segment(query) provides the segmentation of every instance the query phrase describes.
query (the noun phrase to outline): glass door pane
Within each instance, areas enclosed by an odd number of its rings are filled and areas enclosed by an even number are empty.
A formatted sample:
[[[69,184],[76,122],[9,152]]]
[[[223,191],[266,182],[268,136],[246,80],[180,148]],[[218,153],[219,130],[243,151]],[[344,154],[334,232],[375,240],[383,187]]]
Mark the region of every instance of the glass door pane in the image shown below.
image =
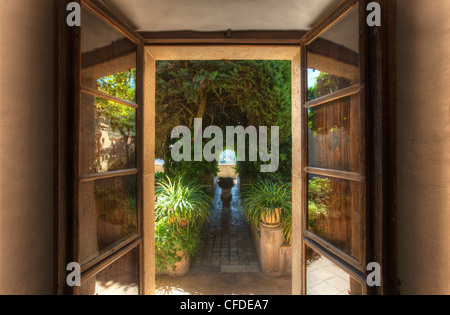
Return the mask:
[[[361,66],[360,8],[358,3],[348,1],[340,6],[340,10],[318,29],[312,31],[316,33],[305,42],[303,68],[306,79],[303,89],[304,137],[307,148],[304,152],[305,166],[303,182],[306,203],[304,209],[304,242],[314,245],[314,250],[306,245],[305,279],[304,288],[307,294],[339,295],[362,294],[362,285],[349,274],[359,274],[364,277],[366,258],[367,233],[366,229],[365,184],[365,149],[364,84]]]
[[[111,264],[101,271],[84,282],[80,290],[81,295],[139,295],[139,248],[135,248]]]
[[[320,254],[307,246],[306,255],[306,279],[307,295],[342,295],[346,296],[351,295],[363,295],[363,285],[329,259]]]
[[[317,38],[307,47],[307,64],[308,100],[313,100],[317,98],[325,96],[360,83],[359,54],[359,20],[358,7],[356,7]]]
[[[115,24],[111,17],[105,18],[100,8],[91,3],[82,4],[80,80],[81,84],[77,126],[78,142],[76,146],[78,181],[77,191],[78,208],[75,213],[77,225],[75,233],[74,246],[77,252],[75,254],[82,267],[82,287],[74,293],[89,294],[139,294],[142,239],[141,228],[140,175],[139,144],[139,114],[141,110],[138,97],[142,85],[138,77],[138,48],[139,42]],[[114,257],[125,250],[128,252],[119,259]],[[93,270],[99,270],[93,276]]]

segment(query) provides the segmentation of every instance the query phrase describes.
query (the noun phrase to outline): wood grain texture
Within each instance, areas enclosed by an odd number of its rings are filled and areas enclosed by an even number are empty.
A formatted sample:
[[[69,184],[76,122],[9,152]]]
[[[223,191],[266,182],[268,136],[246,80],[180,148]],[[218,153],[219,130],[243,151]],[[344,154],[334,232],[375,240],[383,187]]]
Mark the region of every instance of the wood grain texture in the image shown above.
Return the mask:
[[[211,32],[177,31],[179,32],[140,32],[139,34],[143,37],[145,44],[150,45],[170,44],[171,45],[185,44],[189,45],[200,44],[226,44],[230,45],[243,44],[249,44],[262,45],[266,44],[283,45],[283,44],[290,45],[299,44],[301,39],[306,33],[306,31],[233,31]]]

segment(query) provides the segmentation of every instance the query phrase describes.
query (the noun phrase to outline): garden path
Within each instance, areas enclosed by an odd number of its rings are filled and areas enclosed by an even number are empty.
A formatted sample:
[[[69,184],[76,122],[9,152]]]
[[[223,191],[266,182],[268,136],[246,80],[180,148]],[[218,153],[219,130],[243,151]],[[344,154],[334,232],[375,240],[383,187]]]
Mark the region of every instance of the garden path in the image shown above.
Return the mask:
[[[164,275],[156,276],[156,294],[161,295],[283,295],[291,295],[291,276],[286,276],[275,278],[268,277],[261,273],[257,253],[247,224],[239,206],[240,196],[240,187],[236,184],[232,190],[233,199],[230,208],[223,208],[221,200],[221,188],[216,189],[210,217],[204,229],[201,248],[193,261],[193,267],[187,276],[174,278]]]

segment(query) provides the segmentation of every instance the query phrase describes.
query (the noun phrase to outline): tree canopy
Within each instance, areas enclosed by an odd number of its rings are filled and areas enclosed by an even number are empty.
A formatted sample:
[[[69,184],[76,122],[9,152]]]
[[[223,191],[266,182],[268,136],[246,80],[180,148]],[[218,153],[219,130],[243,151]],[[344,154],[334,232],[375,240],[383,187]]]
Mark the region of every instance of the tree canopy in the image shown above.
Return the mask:
[[[203,127],[212,125],[219,126],[280,126],[280,140],[283,141],[291,136],[291,61],[166,61],[157,63],[156,102],[157,123],[156,138],[156,147],[157,157],[166,159],[170,143],[171,130],[177,126],[186,126],[192,128],[194,118],[203,118]]]

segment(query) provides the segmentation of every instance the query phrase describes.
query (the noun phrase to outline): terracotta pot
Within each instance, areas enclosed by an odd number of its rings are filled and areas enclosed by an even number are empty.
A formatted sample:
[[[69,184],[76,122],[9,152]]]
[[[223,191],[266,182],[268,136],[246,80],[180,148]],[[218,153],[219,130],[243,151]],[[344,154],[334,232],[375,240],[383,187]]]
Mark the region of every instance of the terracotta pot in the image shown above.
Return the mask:
[[[261,224],[267,227],[279,227],[281,224],[281,213],[282,209],[280,208],[278,209],[274,209],[270,215],[266,215],[266,213],[263,213],[261,216]]]
[[[175,264],[175,271],[170,265],[166,271],[166,274],[172,277],[182,277],[188,274],[190,270],[191,266],[191,257],[187,258],[183,257],[181,261]],[[181,256],[183,255],[183,252],[179,252],[178,255]]]

